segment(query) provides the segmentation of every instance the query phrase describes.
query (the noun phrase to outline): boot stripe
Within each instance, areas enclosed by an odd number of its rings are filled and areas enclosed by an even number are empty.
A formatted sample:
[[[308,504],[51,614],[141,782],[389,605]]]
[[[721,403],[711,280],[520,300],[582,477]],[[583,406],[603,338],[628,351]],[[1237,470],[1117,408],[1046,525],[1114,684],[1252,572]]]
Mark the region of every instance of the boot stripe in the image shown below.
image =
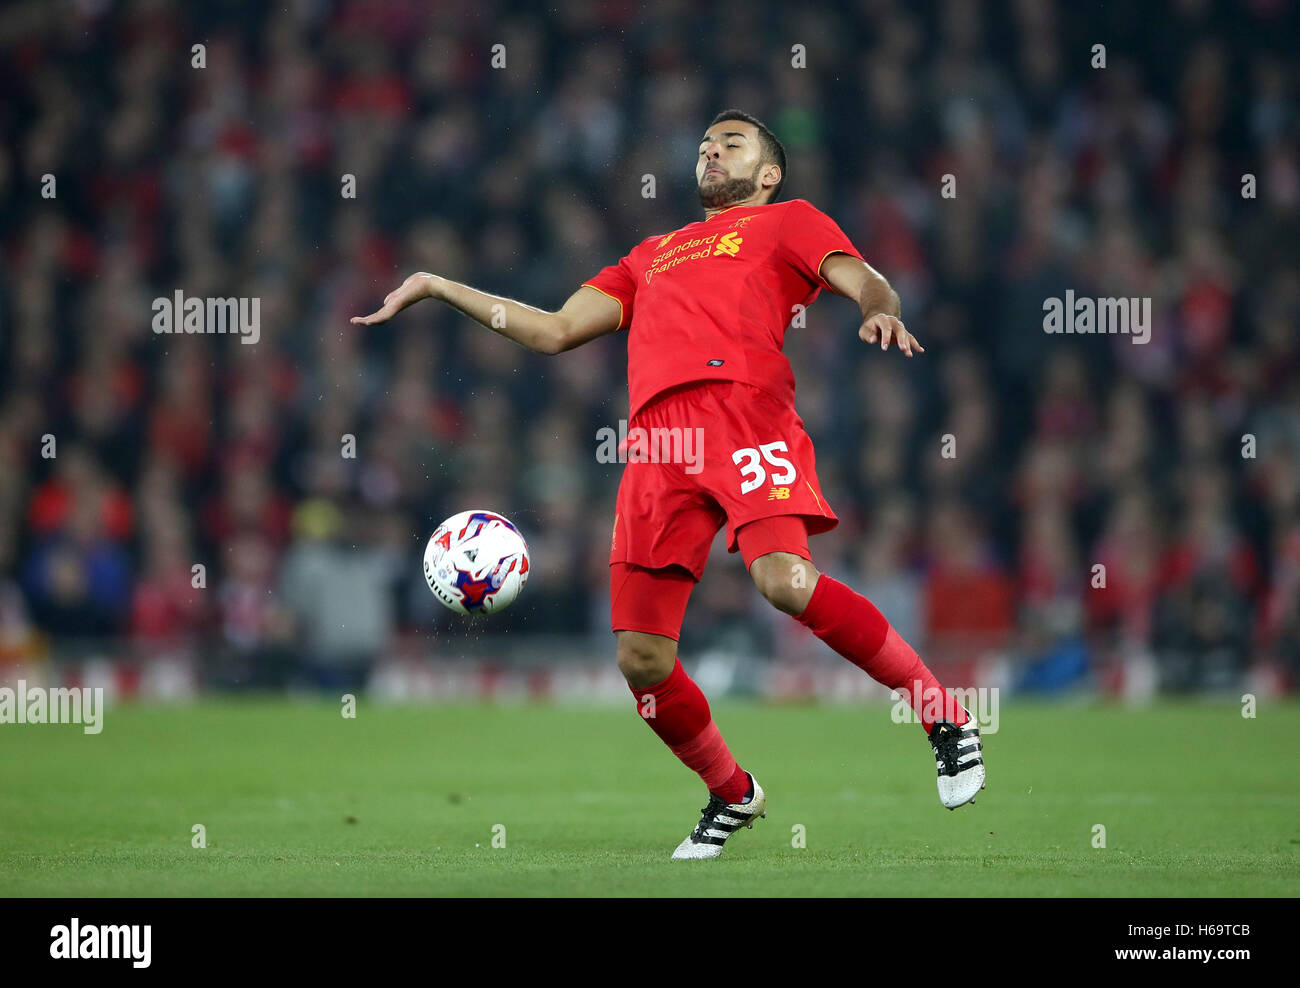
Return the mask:
[[[718,837],[706,833],[698,837],[692,837],[693,843],[700,844],[721,845],[725,844],[726,837]]]

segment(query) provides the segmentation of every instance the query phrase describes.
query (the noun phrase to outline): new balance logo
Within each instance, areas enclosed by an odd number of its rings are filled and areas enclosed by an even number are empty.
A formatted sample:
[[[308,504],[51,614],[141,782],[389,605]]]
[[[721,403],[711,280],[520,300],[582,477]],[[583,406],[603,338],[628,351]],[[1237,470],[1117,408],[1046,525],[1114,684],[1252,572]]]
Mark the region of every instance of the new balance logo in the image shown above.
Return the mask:
[[[790,487],[774,487],[770,489],[767,500],[786,500],[790,498]]]

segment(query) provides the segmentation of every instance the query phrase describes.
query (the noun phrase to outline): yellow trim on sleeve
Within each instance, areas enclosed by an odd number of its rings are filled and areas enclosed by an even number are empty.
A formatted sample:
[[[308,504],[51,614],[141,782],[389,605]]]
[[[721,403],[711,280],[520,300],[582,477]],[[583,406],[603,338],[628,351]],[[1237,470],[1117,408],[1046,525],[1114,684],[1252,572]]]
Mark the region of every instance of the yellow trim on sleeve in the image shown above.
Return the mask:
[[[821,268],[827,258],[833,254],[838,253],[844,253],[848,256],[852,257],[856,256],[841,248],[836,248],[824,254],[817,267],[817,278],[822,281],[824,285],[832,291],[838,293],[821,274]]]
[[[619,305],[620,311],[620,319],[615,331],[623,329],[624,313],[624,308],[621,300],[591,283],[583,283],[583,286],[590,287],[612,299]]]

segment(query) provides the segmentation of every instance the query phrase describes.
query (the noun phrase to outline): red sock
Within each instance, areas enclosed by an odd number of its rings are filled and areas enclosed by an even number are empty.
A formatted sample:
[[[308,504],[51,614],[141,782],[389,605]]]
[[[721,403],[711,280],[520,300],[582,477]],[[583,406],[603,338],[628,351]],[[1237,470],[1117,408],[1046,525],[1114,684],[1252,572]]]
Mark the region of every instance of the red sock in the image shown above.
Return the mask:
[[[638,711],[649,726],[685,765],[700,775],[711,792],[731,803],[739,803],[749,793],[750,781],[748,775],[735,761],[711,716],[708,700],[676,659],[672,674],[660,684],[642,689],[630,688],[637,701]]]
[[[807,606],[797,619],[837,652],[878,681],[905,696],[920,718],[927,735],[937,716],[957,724],[965,723],[967,718],[962,706],[949,696],[932,673],[871,602],[844,584],[822,573]]]

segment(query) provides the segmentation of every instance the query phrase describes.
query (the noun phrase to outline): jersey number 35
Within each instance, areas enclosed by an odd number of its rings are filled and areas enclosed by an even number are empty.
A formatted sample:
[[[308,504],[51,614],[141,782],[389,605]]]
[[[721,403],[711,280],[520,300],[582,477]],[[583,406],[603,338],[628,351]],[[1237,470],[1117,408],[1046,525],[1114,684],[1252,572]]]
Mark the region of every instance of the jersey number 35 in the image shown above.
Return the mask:
[[[770,481],[776,485],[787,485],[794,481],[796,474],[795,468],[789,460],[777,455],[776,451],[789,452],[786,441],[777,441],[761,445],[757,448],[742,448],[735,451],[732,456],[733,462],[739,466],[741,471],[741,494],[747,494],[763,485],[767,477],[767,471],[763,465],[763,460],[774,469]]]

